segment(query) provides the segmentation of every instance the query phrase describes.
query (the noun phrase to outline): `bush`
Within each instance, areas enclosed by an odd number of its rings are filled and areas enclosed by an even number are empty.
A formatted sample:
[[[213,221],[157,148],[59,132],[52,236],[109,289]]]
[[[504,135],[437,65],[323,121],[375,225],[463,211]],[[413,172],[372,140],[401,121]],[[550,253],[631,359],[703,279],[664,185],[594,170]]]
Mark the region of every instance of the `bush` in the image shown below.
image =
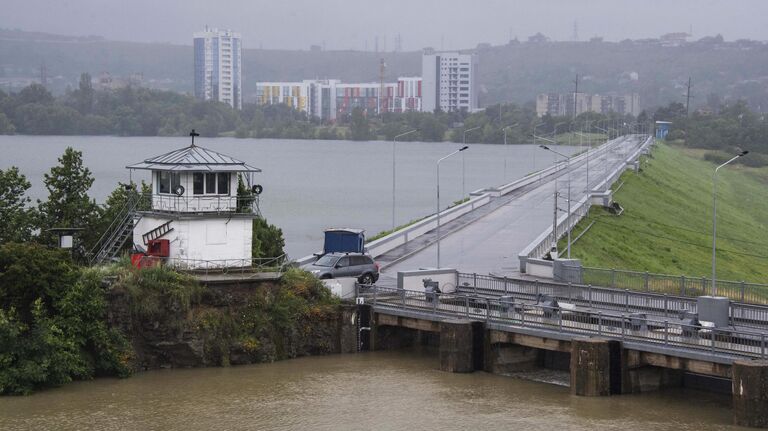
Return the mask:
[[[201,300],[204,289],[192,276],[180,273],[164,266],[159,266],[137,269],[132,266],[126,260],[119,266],[118,279],[115,288],[124,288],[131,298],[131,310],[139,318],[157,318],[167,311],[172,311],[180,313],[184,313]]]
[[[52,250],[39,245],[10,243],[0,246],[0,394],[25,394],[42,387],[59,385],[75,379],[85,379],[104,374],[123,376],[130,374],[127,364],[132,354],[127,342],[116,330],[109,328],[105,320],[106,304],[101,281],[103,274],[96,270],[81,270],[74,266],[68,256],[59,250]]]

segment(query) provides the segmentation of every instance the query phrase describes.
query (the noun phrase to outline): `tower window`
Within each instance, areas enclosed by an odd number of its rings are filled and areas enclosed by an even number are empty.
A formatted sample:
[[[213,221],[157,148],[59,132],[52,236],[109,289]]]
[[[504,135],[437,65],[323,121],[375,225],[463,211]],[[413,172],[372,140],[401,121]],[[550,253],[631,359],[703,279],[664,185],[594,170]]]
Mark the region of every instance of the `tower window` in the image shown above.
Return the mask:
[[[157,175],[158,193],[165,194],[171,194],[180,184],[180,175],[178,172],[160,171]]]

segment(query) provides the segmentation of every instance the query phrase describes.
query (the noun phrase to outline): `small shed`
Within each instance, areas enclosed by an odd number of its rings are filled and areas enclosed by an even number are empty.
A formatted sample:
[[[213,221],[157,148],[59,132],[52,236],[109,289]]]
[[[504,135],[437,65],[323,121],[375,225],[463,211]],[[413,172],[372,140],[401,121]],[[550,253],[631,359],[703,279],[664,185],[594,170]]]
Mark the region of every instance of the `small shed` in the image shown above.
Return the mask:
[[[664,121],[656,121],[655,123],[656,139],[666,139],[667,136],[671,128],[672,122]]]

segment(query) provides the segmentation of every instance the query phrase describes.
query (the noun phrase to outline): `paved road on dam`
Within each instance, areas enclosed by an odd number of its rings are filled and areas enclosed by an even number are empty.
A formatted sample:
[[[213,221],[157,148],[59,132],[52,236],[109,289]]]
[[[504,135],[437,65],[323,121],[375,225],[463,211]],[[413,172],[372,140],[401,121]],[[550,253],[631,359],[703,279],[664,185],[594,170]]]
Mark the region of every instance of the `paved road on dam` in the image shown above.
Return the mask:
[[[553,214],[553,197],[556,185],[562,197],[567,195],[567,174],[563,170],[560,176],[538,184],[533,184],[520,190],[495,199],[489,204],[464,216],[472,219],[471,223],[462,223],[460,219],[443,226],[441,234],[441,267],[456,268],[463,272],[475,272],[480,274],[515,275],[519,273],[518,253],[522,250],[552,224]],[[423,236],[420,245],[406,244],[378,258],[388,266],[382,271],[380,284],[385,285],[394,283],[398,271],[435,267],[437,254],[436,235],[434,231]],[[625,137],[609,152],[589,161],[589,184],[593,187],[601,181],[614,169],[624,162],[630,151],[638,147],[643,141],[637,137]],[[571,193],[574,204],[585,195],[587,176],[587,164],[583,162],[572,166],[571,179]],[[559,205],[564,211],[568,205],[565,198],[559,198]]]

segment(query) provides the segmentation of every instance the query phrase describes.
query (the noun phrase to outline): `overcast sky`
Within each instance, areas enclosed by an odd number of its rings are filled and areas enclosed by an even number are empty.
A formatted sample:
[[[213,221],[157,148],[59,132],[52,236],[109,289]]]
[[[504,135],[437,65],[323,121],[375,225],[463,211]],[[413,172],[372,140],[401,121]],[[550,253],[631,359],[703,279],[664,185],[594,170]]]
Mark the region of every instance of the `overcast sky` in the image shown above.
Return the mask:
[[[377,34],[380,47],[393,50],[397,33],[401,35],[403,50],[414,50],[429,46],[448,49],[472,47],[481,42],[500,44],[515,36],[522,40],[539,31],[556,40],[573,40],[574,22],[578,22],[578,36],[583,40],[597,35],[609,40],[656,37],[664,33],[693,31],[694,38],[721,33],[728,40],[743,38],[768,40],[768,0],[414,0],[69,0],[0,0],[0,27],[73,35],[99,35],[108,39],[145,42],[166,42],[190,45],[193,32],[207,25],[240,31],[245,48],[306,49],[313,44],[323,45],[328,49],[373,49]]]

